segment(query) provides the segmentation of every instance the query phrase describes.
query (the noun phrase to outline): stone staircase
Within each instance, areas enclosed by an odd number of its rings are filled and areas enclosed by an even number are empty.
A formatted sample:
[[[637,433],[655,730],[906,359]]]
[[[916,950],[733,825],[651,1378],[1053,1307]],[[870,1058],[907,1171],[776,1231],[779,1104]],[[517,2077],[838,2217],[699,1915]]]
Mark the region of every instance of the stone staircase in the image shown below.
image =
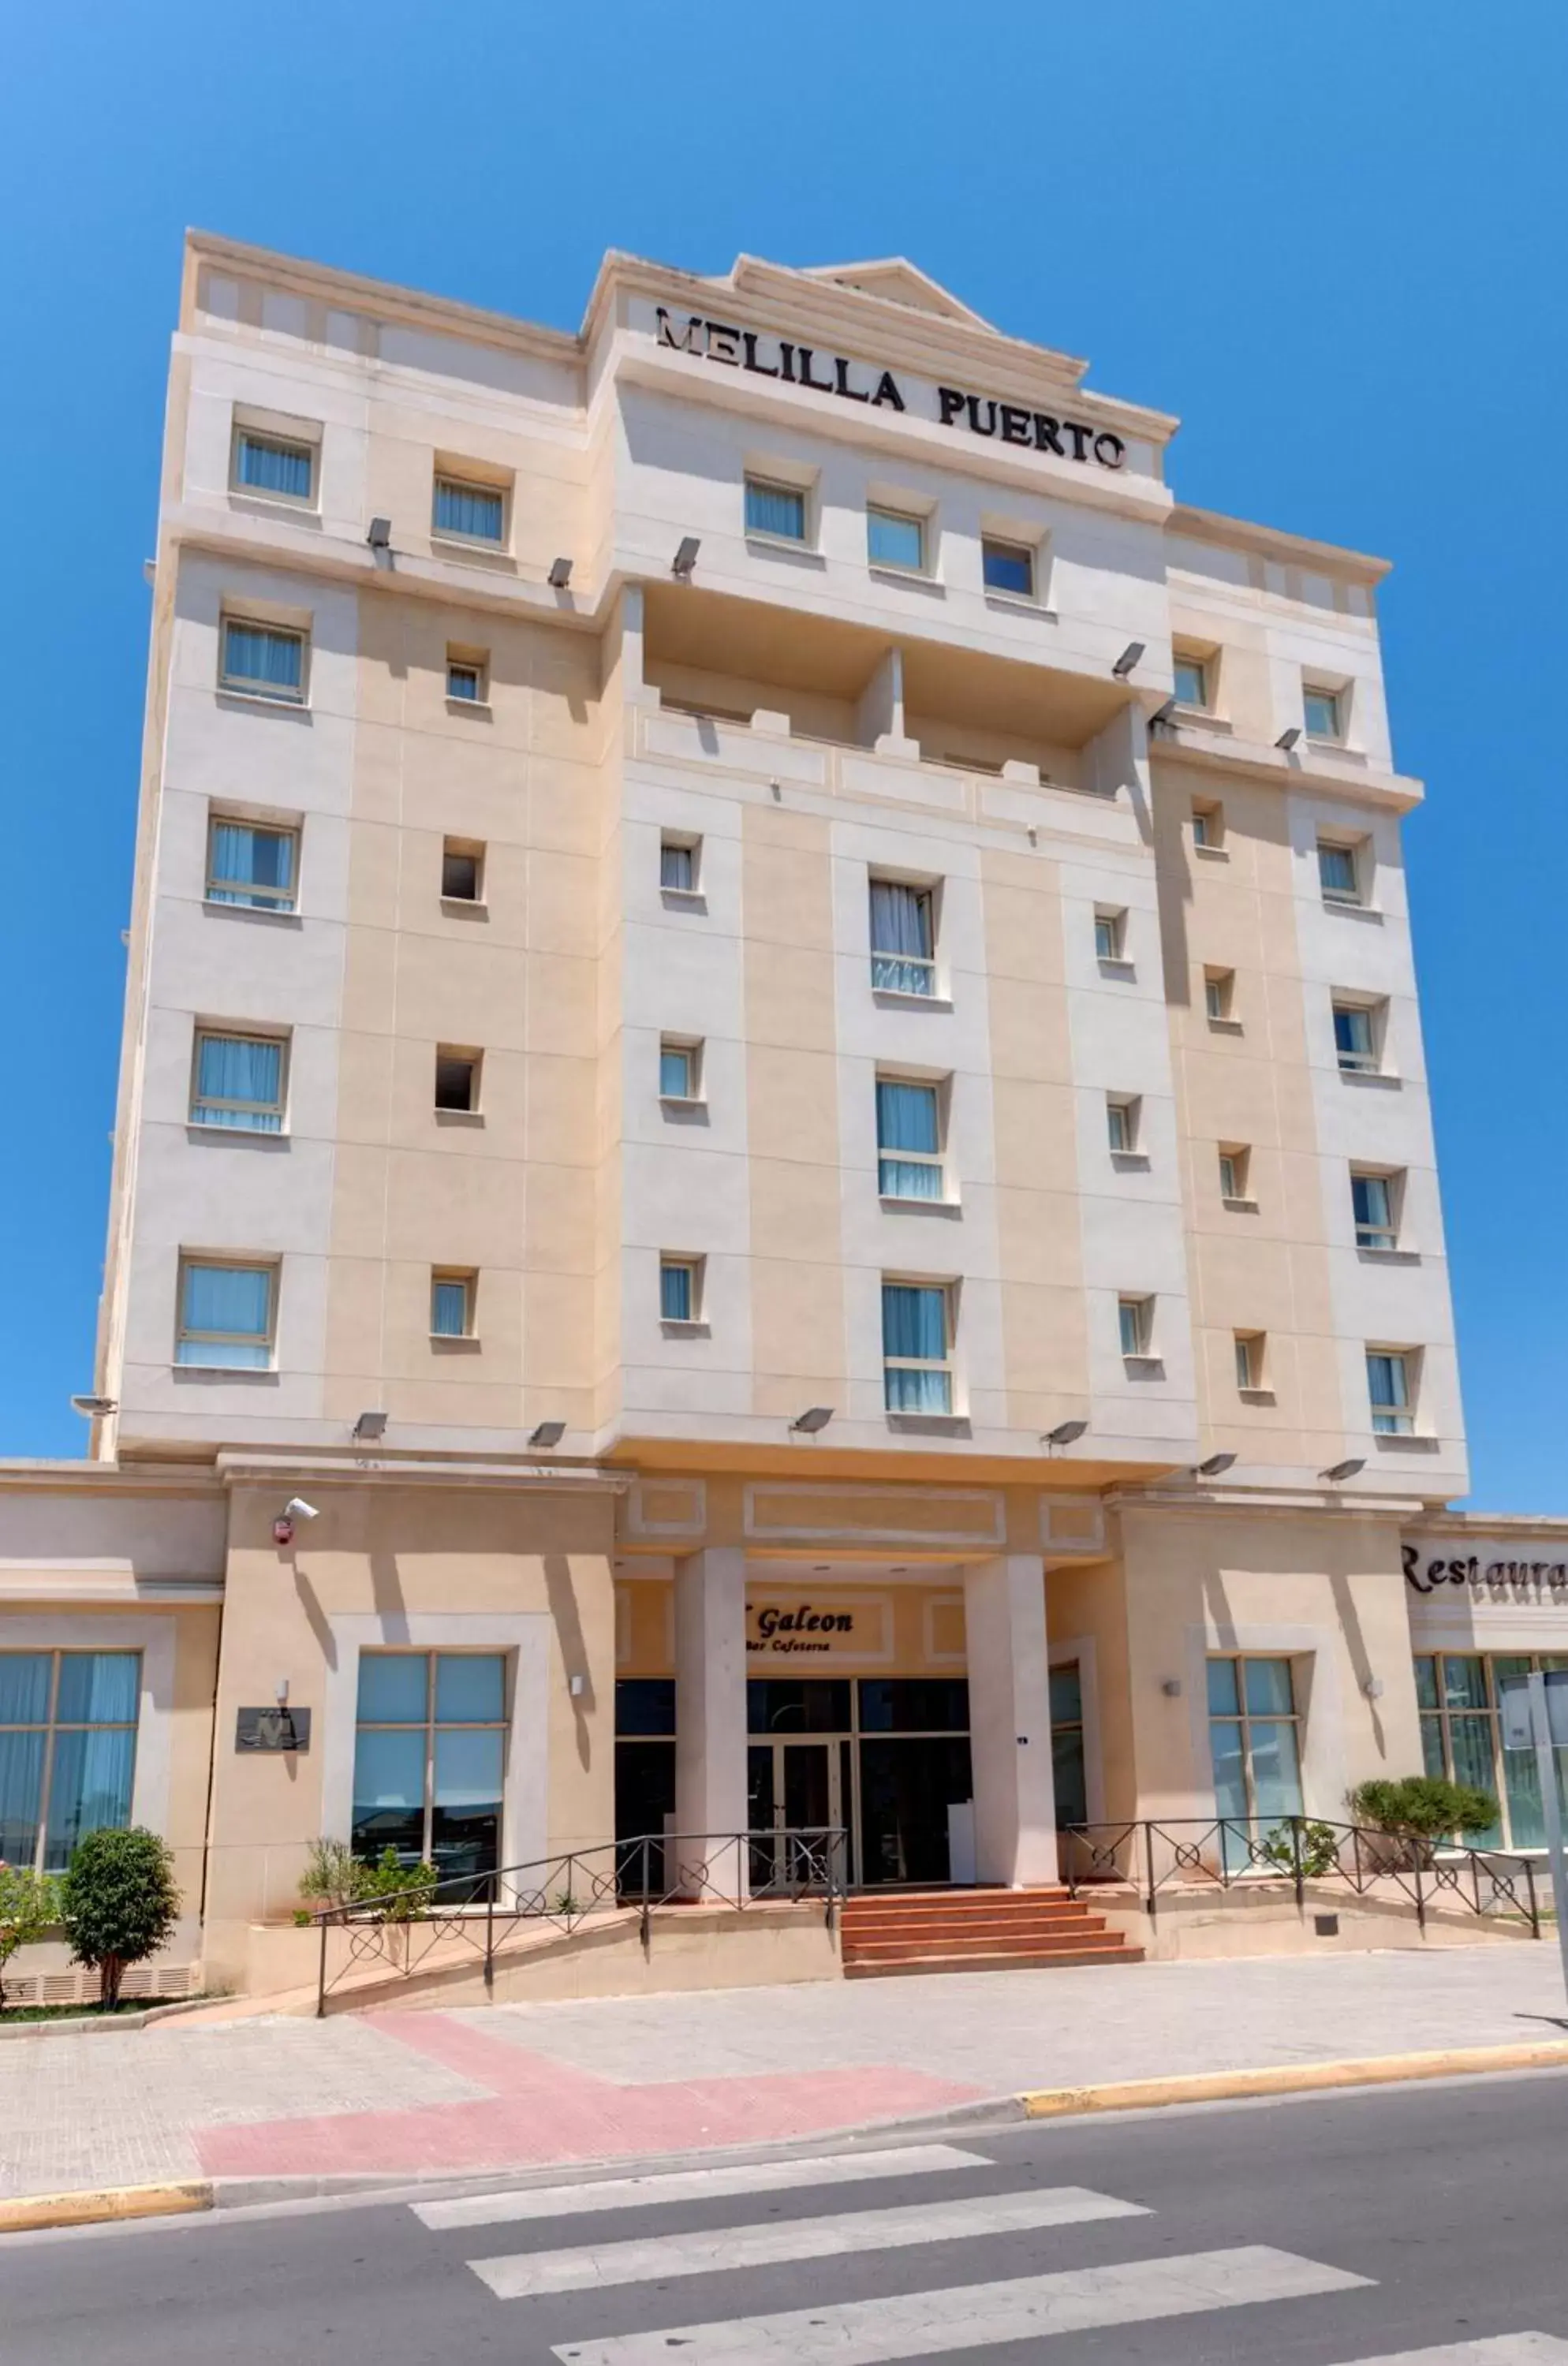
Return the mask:
[[[842,1905],[840,1929],[842,1970],[849,1978],[945,1971],[991,1970],[1140,1963],[1144,1953],[1063,1887],[1023,1889],[950,1888],[919,1891],[880,1891],[852,1896]]]

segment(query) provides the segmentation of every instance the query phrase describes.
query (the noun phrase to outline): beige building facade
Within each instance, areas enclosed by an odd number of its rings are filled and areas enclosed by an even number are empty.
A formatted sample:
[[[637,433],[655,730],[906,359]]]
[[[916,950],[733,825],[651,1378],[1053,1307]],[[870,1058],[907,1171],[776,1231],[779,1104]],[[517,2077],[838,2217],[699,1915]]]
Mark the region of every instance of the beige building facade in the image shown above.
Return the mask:
[[[856,1882],[1051,1879],[1063,1825],[1341,1809],[1349,1785],[1453,1751],[1405,1559],[1466,1479],[1461,1411],[1400,840],[1421,788],[1393,769],[1377,642],[1378,560],[1182,506],[1171,483],[1173,418],[1090,389],[1084,362],[1008,337],[906,262],[696,276],[611,254],[574,335],[193,235],[171,362],[117,1145],[89,1467],[9,1467],[0,1482],[0,1741],[17,1703],[8,1847],[52,1860],[84,1821],[132,1814],[171,1832],[210,1965],[234,1967],[248,1924],[289,1911],[309,1843],[322,1834],[475,1875],[634,1834],[833,1827]]]

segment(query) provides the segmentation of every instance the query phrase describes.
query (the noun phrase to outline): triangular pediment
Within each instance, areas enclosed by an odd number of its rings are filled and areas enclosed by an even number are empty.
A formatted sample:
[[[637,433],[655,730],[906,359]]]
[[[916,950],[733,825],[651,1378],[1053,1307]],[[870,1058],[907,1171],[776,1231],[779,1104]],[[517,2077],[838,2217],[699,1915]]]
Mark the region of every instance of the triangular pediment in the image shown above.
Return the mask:
[[[834,284],[941,319],[984,329],[993,325],[905,258],[895,257],[807,268],[802,276]]]

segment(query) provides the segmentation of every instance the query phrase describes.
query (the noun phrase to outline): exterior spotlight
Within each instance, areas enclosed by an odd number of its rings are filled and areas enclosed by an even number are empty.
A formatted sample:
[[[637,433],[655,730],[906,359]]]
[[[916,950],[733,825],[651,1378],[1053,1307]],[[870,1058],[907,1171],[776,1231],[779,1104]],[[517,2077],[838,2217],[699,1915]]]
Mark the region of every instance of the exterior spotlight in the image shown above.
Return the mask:
[[[700,547],[700,539],[688,535],[680,541],[672,564],[672,575],[683,581],[691,579]]]
[[[391,539],[391,523],[389,519],[382,516],[372,517],[367,535],[367,543],[375,551],[389,550]]]
[[[1058,1425],[1049,1432],[1043,1435],[1041,1442],[1049,1448],[1063,1448],[1075,1442],[1086,1433],[1089,1425],[1086,1419],[1069,1419]]]
[[[553,1449],[564,1436],[567,1425],[564,1421],[547,1420],[538,1424],[530,1434],[528,1441],[530,1446],[542,1450]]]
[[[1220,1475],[1233,1466],[1237,1459],[1236,1454],[1232,1452],[1220,1452],[1211,1456],[1196,1466],[1196,1475],[1212,1478]]]
[[[367,1410],[362,1412],[354,1424],[352,1435],[356,1439],[367,1442],[378,1441],[385,1434],[389,1416],[385,1411]]]
[[[108,1397],[91,1394],[73,1394],[70,1400],[72,1406],[78,1414],[90,1418],[107,1417],[118,1411],[118,1401]]]
[[[1302,736],[1301,727],[1291,726],[1280,734],[1275,743],[1277,748],[1286,753],[1293,749]]]
[[[573,562],[570,558],[558,557],[554,559],[548,571],[547,581],[552,588],[564,591],[570,583]]]
[[[1145,645],[1141,642],[1135,641],[1129,644],[1115,662],[1111,670],[1114,678],[1124,681],[1131,675],[1144,656]]]
[[[1151,730],[1157,728],[1175,728],[1174,719],[1178,703],[1173,695],[1168,698],[1147,717],[1147,727]]]
[[[818,1405],[808,1408],[790,1424],[792,1431],[810,1435],[818,1434],[827,1426],[833,1417],[834,1408]]]
[[[312,1521],[320,1516],[319,1509],[301,1498],[297,1496],[290,1499],[284,1508],[283,1517],[291,1521],[299,1520]]]
[[[1335,1483],[1342,1482],[1355,1476],[1366,1468],[1364,1458],[1352,1458],[1338,1462],[1323,1470],[1318,1474],[1321,1479]]]

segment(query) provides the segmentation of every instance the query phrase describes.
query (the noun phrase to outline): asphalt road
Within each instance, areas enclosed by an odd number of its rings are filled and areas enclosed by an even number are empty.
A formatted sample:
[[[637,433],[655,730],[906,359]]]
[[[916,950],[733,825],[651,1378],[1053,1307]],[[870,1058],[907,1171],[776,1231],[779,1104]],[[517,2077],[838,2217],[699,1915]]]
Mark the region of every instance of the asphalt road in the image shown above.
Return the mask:
[[[939,2143],[747,2164],[700,2155],[671,2177],[432,2201],[319,2205],[0,2240],[0,2360],[6,2366],[169,2366],[277,2357],[350,2366],[438,2366],[493,2359],[523,2366],[859,2366],[915,2356],[999,2366],[1048,2360],[1048,2366],[1568,2366],[1568,2075],[1539,2074],[1275,2103],[952,2135]]]

